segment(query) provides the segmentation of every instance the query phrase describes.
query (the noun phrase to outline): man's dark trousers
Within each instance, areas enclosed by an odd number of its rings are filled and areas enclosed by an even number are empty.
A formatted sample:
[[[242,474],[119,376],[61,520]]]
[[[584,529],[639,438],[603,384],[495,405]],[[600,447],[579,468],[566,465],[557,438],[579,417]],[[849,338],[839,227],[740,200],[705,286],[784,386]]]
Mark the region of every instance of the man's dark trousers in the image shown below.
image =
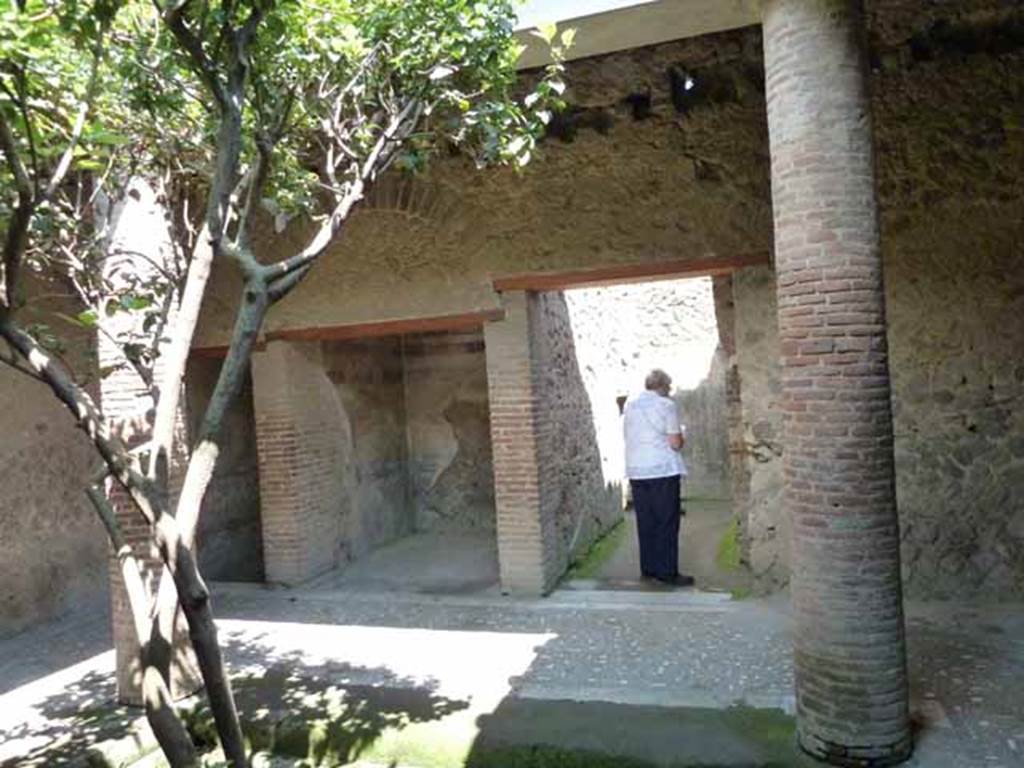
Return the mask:
[[[671,580],[678,576],[678,543],[680,523],[680,475],[670,477],[630,480],[638,530],[641,570],[642,576]]]

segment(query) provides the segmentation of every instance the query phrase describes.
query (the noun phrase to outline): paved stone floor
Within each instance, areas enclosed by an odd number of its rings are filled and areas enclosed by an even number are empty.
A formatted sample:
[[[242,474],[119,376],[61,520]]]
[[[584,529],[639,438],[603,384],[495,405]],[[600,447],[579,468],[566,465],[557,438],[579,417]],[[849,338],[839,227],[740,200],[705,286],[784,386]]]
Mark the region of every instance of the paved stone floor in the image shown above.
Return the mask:
[[[679,571],[694,577],[698,588],[709,591],[748,592],[752,581],[744,570],[723,568],[717,558],[720,546],[733,520],[732,502],[728,500],[702,499],[688,499],[685,503],[686,513],[681,522],[679,540]],[[629,509],[624,516],[625,530],[620,545],[612,555],[596,569],[595,581],[619,585],[635,582],[640,572],[635,514]]]
[[[712,747],[698,739],[680,742],[669,727],[634,744],[602,742],[615,722],[653,722],[698,708],[722,709],[736,704],[792,710],[789,621],[785,599],[732,601],[727,595],[685,591],[652,593],[564,590],[540,600],[514,600],[488,592],[458,596],[356,591],[329,582],[296,591],[224,584],[215,593],[223,641],[246,710],[255,712],[324,695],[327,683],[369,698],[401,694],[394,704],[377,704],[374,719],[359,726],[376,733],[400,724],[409,739],[428,721],[442,719],[457,731],[516,732],[553,721],[543,707],[573,707],[557,716],[568,725],[549,737],[589,748],[622,749],[659,763],[673,756],[755,766],[723,740]],[[940,768],[1024,765],[1024,614],[1017,605],[986,607],[928,604],[908,606],[908,629],[918,750],[911,765]],[[61,621],[6,640],[0,646],[0,765],[60,765],[92,742],[120,740],[126,753],[149,738],[136,713],[111,707],[113,658],[104,616]]]
[[[416,533],[380,547],[342,570],[327,574],[313,582],[312,586],[363,592],[410,592],[428,594],[464,594],[490,590],[496,593],[499,575],[496,537],[494,531],[438,531]]]

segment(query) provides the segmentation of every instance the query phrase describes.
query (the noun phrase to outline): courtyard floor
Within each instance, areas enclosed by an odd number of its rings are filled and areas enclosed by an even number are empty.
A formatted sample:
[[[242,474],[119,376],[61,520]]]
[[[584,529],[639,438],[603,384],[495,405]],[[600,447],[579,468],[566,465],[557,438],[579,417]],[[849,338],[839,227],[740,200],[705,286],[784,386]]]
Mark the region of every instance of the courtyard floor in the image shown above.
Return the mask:
[[[725,591],[609,589],[608,581],[629,581],[617,570],[598,579],[594,589],[578,582],[543,599],[512,599],[477,580],[457,594],[433,594],[429,584],[449,583],[439,572],[418,587],[402,591],[393,584],[365,584],[356,572],[327,578],[302,589],[269,589],[254,585],[216,585],[214,605],[242,711],[256,739],[274,739],[278,752],[382,766],[618,766],[801,766],[811,764],[792,749],[792,681],[790,625],[786,598],[734,600]],[[1024,764],[1024,614],[1020,605],[982,606],[908,603],[908,638],[917,751],[909,765],[936,768],[1012,767]],[[105,615],[64,619],[0,642],[0,766],[72,765],[99,743],[114,766],[154,747],[140,712],[114,706],[113,654]],[[412,543],[393,552],[408,557]],[[400,572],[400,563],[377,564]]]

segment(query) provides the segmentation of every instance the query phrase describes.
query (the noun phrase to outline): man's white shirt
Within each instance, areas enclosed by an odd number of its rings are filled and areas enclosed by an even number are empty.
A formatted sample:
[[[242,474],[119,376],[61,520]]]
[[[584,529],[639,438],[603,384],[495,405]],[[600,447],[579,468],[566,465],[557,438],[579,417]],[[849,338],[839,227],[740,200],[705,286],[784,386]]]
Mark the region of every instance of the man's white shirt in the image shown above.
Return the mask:
[[[631,479],[651,479],[679,475],[686,477],[687,470],[681,455],[669,446],[668,435],[681,435],[683,431],[675,401],[652,391],[646,390],[628,399],[624,408],[624,432],[627,476]]]

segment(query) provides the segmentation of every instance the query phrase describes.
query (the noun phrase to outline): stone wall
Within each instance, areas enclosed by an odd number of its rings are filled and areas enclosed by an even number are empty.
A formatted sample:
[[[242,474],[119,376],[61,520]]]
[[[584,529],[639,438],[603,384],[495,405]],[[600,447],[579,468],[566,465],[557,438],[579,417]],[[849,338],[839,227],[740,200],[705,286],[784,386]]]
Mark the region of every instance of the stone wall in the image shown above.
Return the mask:
[[[346,342],[327,342],[323,343],[325,370],[336,390],[335,404],[348,426],[341,444],[338,469],[344,479],[340,492],[344,506],[342,520],[342,544],[345,559],[352,560],[364,555],[375,547],[413,531],[414,519],[410,506],[407,461],[406,416],[401,339],[396,337]]]
[[[577,555],[586,551],[590,544],[621,517],[621,475],[607,478],[603,470],[592,402],[581,374],[575,341],[573,323],[566,300],[560,292],[530,294],[528,302],[535,392],[538,402],[536,419],[546,427],[538,433],[538,470],[540,474],[540,495],[543,517],[552,516],[556,522],[558,573]]]
[[[705,378],[695,389],[678,391],[674,395],[687,431],[683,453],[688,467],[685,496],[696,498],[731,499],[732,492],[726,387],[727,356],[716,347]]]
[[[276,306],[267,319],[266,331],[450,314],[500,308],[500,298],[491,285],[495,275],[543,270],[727,256],[771,249],[771,219],[759,30],[748,29],[572,62],[568,66],[570,111],[557,119],[537,159],[519,174],[508,169],[479,171],[467,160],[452,158],[437,162],[425,175],[409,178],[396,176],[381,184],[346,226],[346,234],[316,268],[316,276]],[[234,271],[215,269],[197,341],[200,346],[223,344],[229,335],[238,291]],[[307,231],[298,222],[276,237],[269,222],[260,239],[269,258],[299,248]],[[684,90],[687,73],[697,79],[698,87]]]
[[[974,211],[969,224],[960,221],[961,227],[919,224],[897,236],[898,258],[888,251],[887,267],[898,503],[902,522],[904,580],[910,595],[933,598],[972,595],[1007,598],[1024,594],[1024,356],[1024,252],[1024,217],[1011,222],[1009,208]]]
[[[1024,595],[1024,368],[1020,365],[1024,339],[1024,200],[1019,171],[1024,165],[1024,11],[1019,4],[984,2],[933,5],[914,13],[890,0],[875,10],[872,26],[878,65],[873,85],[887,292],[897,471],[897,492],[903,538],[902,559],[907,594],[925,597],[970,596],[1009,598]]]
[[[495,516],[493,472],[487,388],[486,364],[482,330],[471,333],[436,333],[405,336],[402,343],[405,375],[405,403],[408,437],[408,465],[410,492],[417,530],[495,530]]]
[[[743,546],[747,564],[754,573],[759,591],[770,591],[788,582],[790,534],[789,520],[782,507],[782,415],[779,405],[781,392],[774,274],[768,268],[751,268],[734,273],[732,283],[733,290],[737,373],[742,419],[742,440],[735,458],[743,463],[746,484],[745,505],[739,510],[746,536]]]
[[[107,612],[106,535],[86,497],[85,488],[98,463],[94,449],[47,387],[0,364],[0,514],[0,540],[4,549],[0,561],[0,637],[14,633],[34,623],[74,611]]]
[[[737,350],[736,306],[733,287],[734,274],[713,277],[712,284],[719,344],[716,354],[716,364],[720,364],[723,370],[724,403],[723,407],[724,413],[729,476],[729,488],[728,495],[732,501],[734,516],[739,525],[738,529],[741,545],[748,541],[745,510],[749,501],[750,483],[750,468],[746,459],[746,443]]]
[[[211,483],[204,497],[197,535],[199,567],[205,579],[217,581],[262,581],[264,577],[262,532],[260,515],[259,475],[251,377],[247,377],[241,393],[227,414],[219,456]],[[186,392],[190,435],[196,435],[220,371],[222,361],[218,358],[193,358],[188,362]]]

